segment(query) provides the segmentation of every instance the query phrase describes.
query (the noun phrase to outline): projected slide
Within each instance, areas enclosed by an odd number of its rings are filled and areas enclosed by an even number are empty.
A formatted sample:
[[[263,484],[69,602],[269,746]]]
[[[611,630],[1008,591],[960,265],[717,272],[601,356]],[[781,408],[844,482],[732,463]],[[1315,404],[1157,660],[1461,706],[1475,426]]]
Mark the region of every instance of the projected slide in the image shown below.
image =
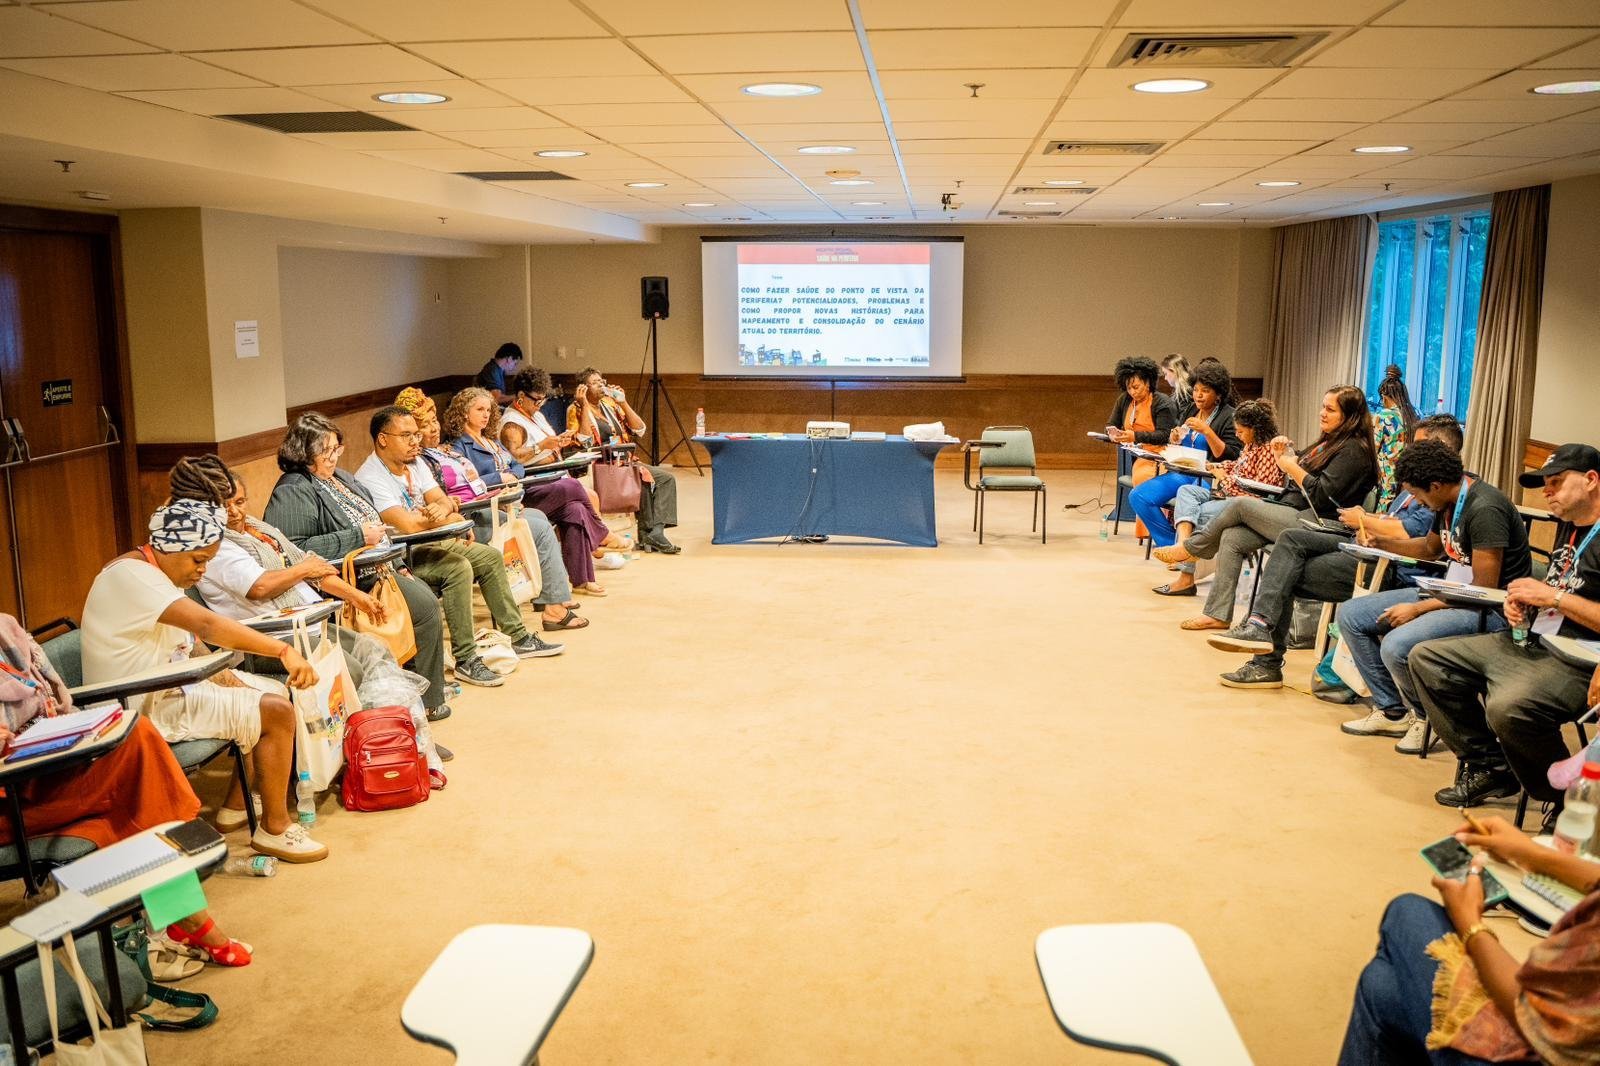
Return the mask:
[[[821,243],[780,243],[738,244],[737,251],[738,329],[737,363],[742,368],[781,367],[854,371],[895,368],[927,369],[930,365],[929,295],[931,286],[931,249],[927,243],[836,242]]]

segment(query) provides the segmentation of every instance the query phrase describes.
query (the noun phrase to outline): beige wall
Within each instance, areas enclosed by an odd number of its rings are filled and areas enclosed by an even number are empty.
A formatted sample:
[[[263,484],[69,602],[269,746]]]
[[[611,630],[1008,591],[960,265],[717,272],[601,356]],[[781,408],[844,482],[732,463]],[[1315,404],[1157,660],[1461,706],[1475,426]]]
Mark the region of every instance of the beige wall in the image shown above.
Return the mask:
[[[447,264],[451,306],[449,352],[449,372],[475,373],[501,344],[511,340],[532,355],[528,297],[528,247],[519,245],[502,247],[494,256],[450,260]]]
[[[284,399],[290,407],[395,383],[421,380],[441,373],[451,351],[449,280],[446,261],[430,258],[289,247],[277,249],[278,288],[282,322]]]
[[[1019,225],[939,228],[966,237],[963,366],[971,373],[1101,373],[1123,354],[1215,354],[1241,376],[1260,376],[1264,363],[1271,270],[1271,238],[1269,230],[1180,228],[1030,227]],[[671,279],[672,316],[660,329],[661,371],[694,374],[701,370],[700,234],[744,231],[667,228],[657,245],[535,246],[529,249],[531,305],[530,360],[556,373],[574,372],[585,359],[608,371],[638,371],[646,331],[638,310],[639,277],[658,273]],[[555,351],[566,347],[565,362]]]
[[[1545,279],[1531,429],[1531,437],[1553,443],[1577,441],[1600,445],[1600,426],[1595,419],[1596,373],[1600,368],[1600,175],[1552,183]]]
[[[201,210],[197,208],[126,210],[120,217],[124,291],[135,423],[140,441],[165,442],[215,439],[211,394],[210,344],[206,313],[206,275],[203,251]]]

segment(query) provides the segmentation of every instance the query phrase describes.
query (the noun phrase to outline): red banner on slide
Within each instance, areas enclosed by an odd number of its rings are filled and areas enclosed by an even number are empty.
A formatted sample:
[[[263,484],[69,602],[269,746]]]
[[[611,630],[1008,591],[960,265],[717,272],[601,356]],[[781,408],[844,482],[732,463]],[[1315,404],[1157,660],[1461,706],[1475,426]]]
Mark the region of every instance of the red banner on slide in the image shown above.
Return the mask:
[[[772,243],[768,244],[739,244],[738,249],[738,264],[799,265],[838,265],[929,264],[931,251],[928,244],[834,243],[811,244]]]

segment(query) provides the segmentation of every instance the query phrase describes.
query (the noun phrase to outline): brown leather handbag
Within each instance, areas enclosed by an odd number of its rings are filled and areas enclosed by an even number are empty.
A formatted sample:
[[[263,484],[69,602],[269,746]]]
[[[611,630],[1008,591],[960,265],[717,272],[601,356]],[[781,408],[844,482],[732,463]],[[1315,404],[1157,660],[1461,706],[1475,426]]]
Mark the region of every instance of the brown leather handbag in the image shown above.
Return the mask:
[[[386,563],[380,566],[375,584],[367,592],[384,606],[384,620],[376,623],[352,604],[346,604],[343,611],[342,624],[356,632],[369,634],[387,645],[398,663],[404,663],[416,654],[417,648],[410,612],[392,566]],[[342,578],[348,584],[356,587],[356,558],[368,548],[364,546],[347,554],[343,559]]]
[[[602,513],[634,513],[639,510],[642,491],[643,476],[637,464],[629,462],[622,464],[597,463],[592,468],[593,481]]]

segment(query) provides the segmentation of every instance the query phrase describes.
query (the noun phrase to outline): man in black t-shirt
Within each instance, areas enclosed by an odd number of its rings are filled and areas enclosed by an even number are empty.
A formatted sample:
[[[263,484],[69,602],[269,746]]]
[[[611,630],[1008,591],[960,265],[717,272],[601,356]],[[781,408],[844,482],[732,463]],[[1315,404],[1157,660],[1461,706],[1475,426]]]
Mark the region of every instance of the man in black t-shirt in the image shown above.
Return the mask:
[[[1548,766],[1570,755],[1560,730],[1586,710],[1590,672],[1564,664],[1539,643],[1540,634],[1559,632],[1562,636],[1593,639],[1600,633],[1600,495],[1600,452],[1588,445],[1566,444],[1557,449],[1543,468],[1520,476],[1523,487],[1541,486],[1548,509],[1559,521],[1551,566],[1544,581],[1524,576],[1508,583],[1505,615],[1510,631],[1431,642],[1414,649],[1410,665],[1418,696],[1435,731],[1461,760],[1456,784],[1436,793],[1436,801],[1447,807],[1472,806],[1525,789],[1536,801],[1558,802],[1562,795],[1547,782]]]
[[[498,405],[505,406],[515,398],[507,393],[507,377],[514,372],[523,359],[521,347],[511,341],[501,345],[490,360],[480,369],[474,380],[474,385],[490,391]]]
[[[1430,440],[1408,445],[1395,464],[1395,482],[1433,513],[1432,528],[1421,537],[1385,537],[1365,528],[1357,540],[1372,547],[1420,559],[1443,559],[1449,564],[1448,579],[1489,588],[1502,588],[1532,572],[1525,526],[1513,503],[1498,489],[1465,473],[1459,453],[1442,443]],[[1372,710],[1366,717],[1343,724],[1342,730],[1351,735],[1405,737],[1397,747],[1402,753],[1420,753],[1425,721],[1409,665],[1412,650],[1426,641],[1466,635],[1505,628],[1498,614],[1487,617],[1477,610],[1451,608],[1409,586],[1346,600],[1337,611],[1339,632],[1371,694]]]

